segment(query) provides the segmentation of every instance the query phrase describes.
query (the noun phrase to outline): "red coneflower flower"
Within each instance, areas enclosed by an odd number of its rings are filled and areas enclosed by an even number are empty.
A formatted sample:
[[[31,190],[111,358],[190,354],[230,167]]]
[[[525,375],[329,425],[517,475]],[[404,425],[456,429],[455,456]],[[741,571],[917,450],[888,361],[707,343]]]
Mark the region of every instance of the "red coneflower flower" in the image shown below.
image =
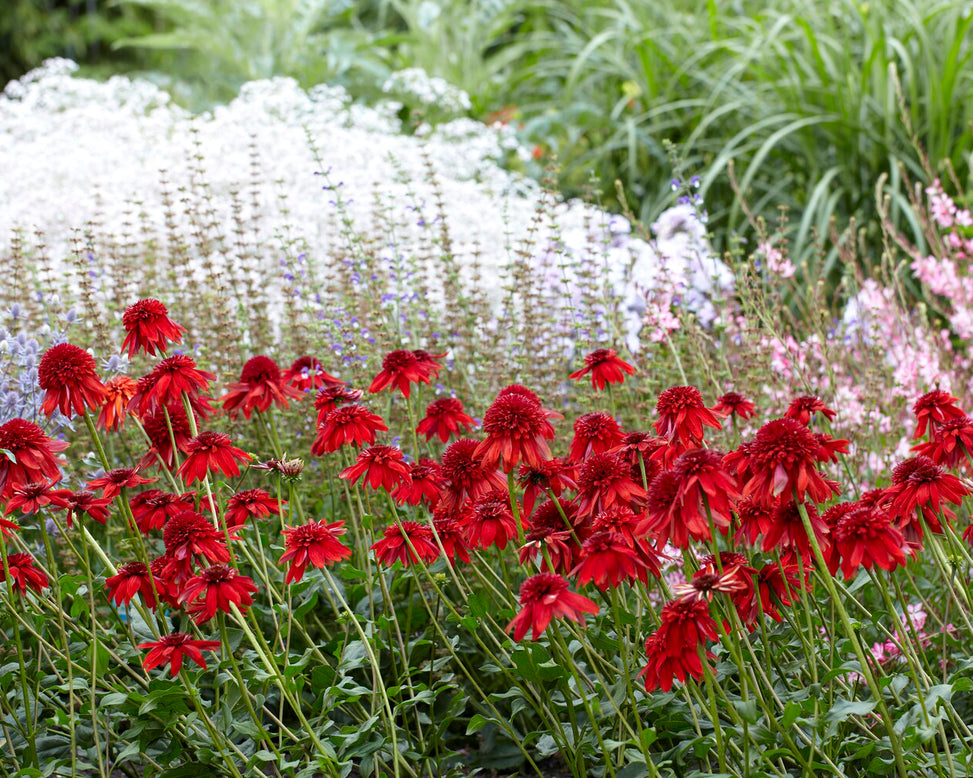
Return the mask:
[[[136,381],[127,376],[119,375],[110,379],[104,384],[105,394],[105,399],[97,421],[97,426],[102,429],[112,431],[119,429],[123,424],[127,413],[127,409],[137,387]]]
[[[412,353],[427,372],[431,378],[437,378],[443,367],[437,360],[445,358],[448,354],[448,352],[440,354],[433,354],[423,349],[415,349]]]
[[[383,538],[371,546],[378,561],[390,566],[397,560],[406,566],[418,564],[420,559],[427,565],[435,561],[440,553],[430,526],[412,521],[407,521],[389,526],[384,530]]]
[[[646,491],[632,480],[630,467],[619,454],[606,452],[590,456],[579,467],[577,480],[578,488],[578,512],[581,517],[591,517],[616,504],[630,505],[646,497]]]
[[[913,542],[921,542],[923,535],[922,524],[917,520],[920,511],[933,533],[941,533],[940,512],[949,521],[955,519],[955,514],[942,503],[951,503],[958,506],[971,491],[959,478],[934,463],[923,455],[903,461],[893,469],[892,484],[884,493],[886,500],[890,502],[889,511],[898,528]]]
[[[164,555],[151,560],[149,566],[152,576],[152,580],[155,586],[155,591],[160,601],[174,609],[180,609],[181,605],[178,600],[179,586],[172,576],[169,561]]]
[[[581,544],[588,533],[588,527],[577,522],[576,509],[572,503],[559,499],[556,503],[549,500],[538,507],[532,518],[530,528],[526,535],[524,544],[519,551],[520,563],[526,565],[540,556],[542,570],[567,575],[575,568],[580,558]]]
[[[701,601],[707,603],[711,602],[717,593],[725,593],[733,597],[753,588],[753,584],[748,582],[735,573],[738,568],[732,568],[732,573],[721,573],[714,569],[698,570],[688,582],[674,585],[671,592],[676,598]]]
[[[442,473],[439,463],[432,459],[424,458],[409,465],[409,479],[402,481],[391,493],[392,498],[400,505],[406,504],[417,505],[424,501],[429,507],[435,507],[441,499],[446,480]]]
[[[191,574],[194,560],[202,558],[212,564],[225,563],[230,561],[229,552],[224,542],[224,535],[210,524],[204,516],[192,511],[185,511],[174,516],[166,523],[162,533],[168,572],[167,577],[177,580],[181,580]]]
[[[248,419],[254,410],[263,413],[268,411],[272,405],[285,409],[289,408],[288,399],[300,399],[304,396],[302,392],[286,383],[277,364],[269,357],[258,355],[248,360],[243,366],[239,381],[227,385],[228,392],[218,400],[231,418],[235,418],[237,409]]]
[[[521,609],[505,630],[513,632],[513,640],[520,641],[528,632],[532,630],[532,642],[537,641],[554,618],[564,617],[583,625],[586,613],[594,614],[598,613],[598,606],[587,597],[570,591],[568,583],[562,576],[550,573],[540,573],[527,579],[521,586],[519,600]]]
[[[218,611],[226,613],[231,612],[231,603],[236,605],[243,614],[253,602],[252,594],[257,592],[257,588],[251,578],[240,574],[237,570],[225,563],[204,569],[188,580],[179,598],[180,602],[191,603],[188,612],[197,624],[201,624],[213,618]]]
[[[406,399],[410,397],[410,384],[429,383],[431,372],[429,364],[419,359],[414,352],[406,350],[395,350],[388,353],[384,358],[382,364],[382,370],[378,373],[369,387],[369,393],[377,393],[387,388],[398,389]]]
[[[136,594],[140,595],[143,604],[150,608],[155,608],[157,603],[147,567],[144,563],[137,561],[131,561],[118,566],[116,575],[106,578],[105,585],[108,592],[109,599],[115,602],[117,606],[129,605]]]
[[[925,434],[928,426],[934,432],[937,426],[952,419],[964,418],[965,414],[956,404],[959,400],[947,392],[937,389],[925,394],[918,398],[914,404],[913,409],[917,422],[914,439],[922,438]]]
[[[717,399],[717,404],[712,410],[717,414],[725,418],[729,416],[734,415],[744,420],[749,420],[755,413],[756,409],[755,405],[742,394],[735,392],[727,392]]]
[[[901,532],[892,525],[890,514],[874,507],[863,507],[846,513],[837,520],[835,531],[835,542],[841,558],[842,571],[846,579],[852,579],[862,565],[868,570],[874,565],[891,572],[897,565],[906,565],[906,557],[903,549],[904,539]]]
[[[546,439],[554,439],[554,432],[540,405],[522,394],[512,393],[498,397],[485,413],[482,427],[488,438],[479,445],[477,451],[482,456],[485,469],[495,469],[498,465],[506,472],[510,472],[522,460],[530,466],[536,466],[552,457]]]
[[[322,364],[317,358],[310,356],[303,356],[296,359],[284,373],[282,377],[285,383],[297,390],[304,393],[326,386],[340,387],[344,386],[344,382],[327,373],[323,368]]]
[[[438,436],[444,444],[454,435],[462,434],[460,428],[469,429],[475,425],[474,419],[463,412],[463,405],[460,400],[453,398],[443,398],[430,403],[426,409],[426,415],[418,424],[416,428],[417,434],[425,435],[427,442]]]
[[[178,632],[163,636],[157,641],[144,642],[137,647],[141,649],[151,649],[142,662],[144,670],[149,671],[161,665],[171,665],[171,677],[178,675],[182,665],[184,657],[188,657],[203,669],[207,669],[206,662],[202,654],[202,650],[218,650],[221,646],[220,641],[195,640],[189,634]]]
[[[702,661],[698,647],[706,641],[717,640],[716,624],[711,616],[706,602],[696,599],[681,599],[669,602],[663,608],[660,615],[661,623],[659,628],[646,642],[647,665],[641,672],[647,692],[659,688],[669,692],[675,677],[684,682],[689,675],[698,680],[702,678],[703,672]]]
[[[470,510],[469,508],[457,509],[448,508],[441,501],[434,509],[432,522],[434,533],[439,539],[444,554],[451,564],[457,559],[465,563],[470,563],[469,546],[466,541],[465,522]]]
[[[339,477],[354,484],[364,476],[363,482],[374,489],[383,488],[390,492],[400,484],[410,481],[410,467],[404,460],[400,449],[390,446],[379,445],[367,448],[360,452],[355,463],[340,472]]]
[[[169,519],[178,513],[194,510],[195,506],[194,502],[195,492],[191,491],[183,494],[168,493],[152,488],[139,493],[131,497],[129,503],[139,531],[145,534],[151,530],[162,528]]]
[[[597,531],[584,541],[581,551],[581,561],[570,574],[577,575],[578,584],[583,585],[592,581],[602,591],[616,587],[625,579],[645,578],[644,565],[636,552],[625,536],[609,531]]]
[[[715,414],[705,406],[701,393],[695,386],[677,386],[668,389],[660,394],[656,406],[659,417],[655,424],[656,433],[672,442],[677,441],[683,445],[692,446],[700,446],[703,439],[703,427],[707,426],[717,430],[721,429],[721,425]]]
[[[287,501],[279,501],[263,489],[251,489],[238,492],[228,499],[224,515],[224,521],[227,527],[232,530],[243,526],[249,518],[258,518],[273,515],[280,515],[282,507],[287,505]]]
[[[913,446],[912,450],[933,460],[935,464],[951,468],[956,468],[963,464],[968,464],[967,459],[969,453],[973,451],[973,418],[966,416],[950,419],[935,428],[931,440]]]
[[[376,432],[389,430],[379,416],[370,412],[362,405],[354,404],[336,408],[328,413],[318,425],[316,438],[311,449],[313,455],[317,456],[336,451],[344,445],[352,444],[357,446],[372,445],[375,441]]]
[[[49,587],[49,580],[44,571],[36,568],[34,559],[29,553],[13,553],[7,555],[7,565],[9,569],[12,587],[20,591],[20,595],[25,595],[28,588],[38,594]],[[4,569],[0,565],[0,582],[6,581],[6,575]]]
[[[187,458],[177,471],[187,484],[197,480],[203,480],[209,472],[218,472],[227,477],[236,477],[241,473],[237,461],[245,462],[250,461],[252,457],[241,449],[234,447],[228,435],[211,431],[202,431],[187,444]]]
[[[771,516],[772,508],[758,503],[751,498],[746,498],[737,502],[735,509],[739,524],[735,534],[734,539],[738,542],[742,539],[749,545],[753,546],[757,544],[758,539],[769,530],[772,520]]]
[[[510,384],[498,392],[497,397],[498,398],[514,394],[520,395],[541,406],[546,419],[564,419],[563,414],[544,407],[542,402],[537,394],[523,385],[517,384]],[[550,428],[553,433],[553,426]]]
[[[757,587],[759,596],[759,604],[764,615],[779,623],[783,620],[778,606],[790,607],[797,600],[799,593],[806,589],[799,577],[799,567],[796,563],[786,564],[782,567],[775,562],[763,566],[758,573]],[[754,623],[758,618],[756,599],[753,610],[749,618],[744,619],[745,623]]]
[[[820,398],[810,395],[795,397],[791,402],[785,413],[785,418],[790,418],[806,426],[809,425],[812,417],[816,412],[820,413],[830,421],[836,417],[836,412],[825,406],[824,402]]]
[[[91,489],[103,489],[102,497],[110,501],[120,494],[123,488],[132,488],[144,484],[158,481],[158,479],[148,479],[141,477],[138,473],[139,467],[134,468],[117,468],[107,471],[103,475],[88,482],[87,486]]]
[[[343,545],[337,538],[345,533],[344,521],[328,523],[325,519],[296,527],[281,530],[285,537],[285,551],[278,563],[291,562],[285,578],[285,584],[300,582],[308,565],[321,568],[351,556],[351,549]]]
[[[503,490],[507,485],[495,468],[484,468],[482,456],[478,453],[479,443],[475,440],[463,438],[455,441],[446,448],[442,456],[441,463],[442,474],[448,480],[443,495],[443,501],[448,507],[458,508],[468,501],[473,501],[488,492],[495,489]]]
[[[726,455],[724,462],[728,469],[735,470],[739,478],[744,481],[743,496],[751,496],[762,505],[770,505],[781,495],[802,500],[807,496],[815,503],[824,502],[839,490],[815,469],[820,443],[807,427],[792,419],[785,418],[768,422],[757,433],[753,441]]]
[[[192,439],[192,432],[186,412],[181,403],[168,405],[168,407],[160,406],[142,419],[142,426],[151,443],[150,448],[137,465],[141,468],[155,466],[161,469],[163,465],[170,470],[175,466],[175,453],[173,449],[173,439],[177,449],[185,454]],[[172,432],[170,436],[170,424]]]
[[[627,543],[635,552],[645,569],[640,577],[643,582],[647,580],[644,572],[649,572],[655,577],[660,577],[660,562],[662,558],[648,542],[647,534],[639,532],[643,517],[636,514],[626,506],[616,505],[596,515],[592,527],[593,533],[608,531],[624,538]]]
[[[656,475],[650,483],[646,495],[644,516],[636,528],[636,536],[651,535],[657,548],[662,548],[669,540],[670,535],[681,524],[679,516],[681,510],[680,493],[680,481],[672,470],[665,470]]]
[[[317,412],[317,424],[321,424],[331,411],[343,404],[356,403],[362,398],[363,392],[359,389],[353,389],[341,384],[325,385],[317,392],[314,402],[314,406]]]
[[[53,488],[58,482],[46,480],[19,485],[14,488],[11,496],[6,505],[5,515],[10,515],[19,510],[23,514],[34,514],[44,506],[53,505],[59,508],[67,507],[67,499],[71,494],[70,490]],[[18,529],[17,525],[1,520],[0,525],[3,529]]]
[[[573,426],[575,435],[571,443],[568,460],[573,463],[579,463],[592,454],[611,451],[622,445],[624,438],[624,432],[614,417],[607,413],[601,412],[593,412],[578,417]]]
[[[79,490],[68,495],[65,499],[67,511],[66,516],[67,527],[72,527],[75,516],[80,521],[84,515],[103,525],[106,524],[109,514],[108,506],[112,503],[110,499],[98,498],[93,492],[86,490]]]
[[[128,350],[128,357],[133,357],[137,351],[141,350],[152,356],[158,352],[165,352],[169,343],[178,344],[182,342],[182,334],[187,331],[169,318],[166,306],[157,299],[142,299],[128,307],[123,316],[122,322],[127,334],[120,351]]]
[[[95,360],[87,351],[68,343],[60,343],[50,348],[43,354],[38,367],[38,384],[46,393],[41,409],[49,418],[58,408],[62,414],[70,417],[73,413],[81,416],[88,409],[95,410],[100,409],[106,397],[105,388],[97,376]]]
[[[207,394],[210,382],[215,380],[215,374],[198,369],[194,360],[185,354],[175,354],[164,359],[148,374],[137,381],[136,389],[129,403],[128,409],[143,417],[160,406],[181,406],[183,392],[188,396],[194,412],[206,418],[214,412]]]
[[[829,462],[836,463],[838,454],[846,455],[849,453],[848,446],[851,441],[844,439],[836,439],[824,433],[815,433],[815,437],[819,445],[816,456],[817,462]]]
[[[518,483],[523,489],[523,507],[525,515],[529,517],[533,511],[536,499],[540,496],[550,493],[558,498],[566,488],[573,490],[578,487],[572,476],[573,469],[556,457],[535,467],[531,467],[526,464],[521,464],[518,471]]]
[[[5,454],[0,456],[0,499],[8,498],[16,486],[48,479],[56,481],[61,477],[59,465],[62,461],[56,455],[64,451],[68,446],[67,442],[51,440],[38,425],[21,418],[13,418],[0,426],[0,450],[5,450]]]
[[[593,389],[603,390],[607,384],[622,384],[625,380],[625,374],[634,375],[636,371],[634,367],[618,357],[616,349],[598,349],[585,356],[583,368],[571,374],[569,378],[573,380],[579,380],[590,371]]]
[[[804,526],[798,505],[793,500],[784,498],[777,502],[770,516],[770,525],[764,537],[762,549],[765,553],[777,548],[798,553],[806,562],[814,557],[810,547],[810,542]],[[828,525],[819,515],[815,506],[810,503],[803,503],[819,546],[826,555],[831,541]]]
[[[722,454],[712,449],[693,449],[681,455],[674,464],[672,472],[679,486],[678,499],[680,506],[674,517],[678,519],[668,530],[669,541],[681,548],[688,547],[688,537],[707,542],[711,539],[710,521],[720,530],[730,526],[732,505],[739,497],[733,478],[724,470]]]
[[[494,545],[501,550],[505,549],[508,541],[518,537],[518,530],[511,508],[509,495],[506,491],[498,489],[489,492],[476,499],[464,525],[468,545],[472,548],[487,548]]]

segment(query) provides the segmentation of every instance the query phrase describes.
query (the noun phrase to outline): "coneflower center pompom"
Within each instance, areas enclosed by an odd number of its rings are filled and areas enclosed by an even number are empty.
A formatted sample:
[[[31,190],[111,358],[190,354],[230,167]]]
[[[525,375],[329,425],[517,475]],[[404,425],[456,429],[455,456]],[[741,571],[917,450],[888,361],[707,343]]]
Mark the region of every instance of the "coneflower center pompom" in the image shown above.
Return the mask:
[[[474,455],[479,444],[476,440],[464,438],[456,441],[445,450],[442,456],[441,466],[443,475],[452,483],[457,486],[468,486],[482,478],[482,467],[480,459]]]
[[[527,440],[539,436],[544,429],[546,417],[539,403],[524,395],[512,393],[497,398],[484,415],[483,428],[487,435],[502,437],[513,437]]]
[[[562,576],[551,573],[540,573],[529,578],[521,585],[519,601],[521,605],[526,605],[540,603],[553,602],[557,600],[558,596],[568,589],[568,583]]]
[[[622,479],[630,478],[630,467],[619,455],[611,453],[599,453],[591,456],[583,462],[579,470],[578,481],[579,490],[586,492],[595,491],[609,487]]]
[[[792,419],[783,418],[769,422],[760,429],[749,447],[749,453],[751,460],[751,469],[772,469],[781,463],[788,471],[801,462],[814,462],[819,446],[814,435],[807,427]]]
[[[274,361],[268,357],[263,355],[258,355],[248,360],[243,366],[240,377],[240,381],[244,383],[255,384],[260,384],[269,382],[276,383],[280,382],[281,378],[281,372],[278,365]]]
[[[38,382],[41,389],[48,390],[56,390],[66,386],[72,386],[80,384],[96,374],[96,364],[94,358],[87,351],[68,343],[60,343],[47,350],[41,359],[38,369]]]

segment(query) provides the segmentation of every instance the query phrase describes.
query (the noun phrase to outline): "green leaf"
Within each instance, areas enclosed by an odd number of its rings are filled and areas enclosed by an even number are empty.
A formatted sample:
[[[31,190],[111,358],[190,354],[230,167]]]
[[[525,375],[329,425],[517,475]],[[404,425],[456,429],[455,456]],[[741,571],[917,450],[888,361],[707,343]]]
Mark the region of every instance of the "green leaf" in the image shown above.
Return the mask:
[[[489,720],[480,714],[475,714],[470,720],[467,727],[466,735],[470,735],[480,731],[485,726],[489,723]]]

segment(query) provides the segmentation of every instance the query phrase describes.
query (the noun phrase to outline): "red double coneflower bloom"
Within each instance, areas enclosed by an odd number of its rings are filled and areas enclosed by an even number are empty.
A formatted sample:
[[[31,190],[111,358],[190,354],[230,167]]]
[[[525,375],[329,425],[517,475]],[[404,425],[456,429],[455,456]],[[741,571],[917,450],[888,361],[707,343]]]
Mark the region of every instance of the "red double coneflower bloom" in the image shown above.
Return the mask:
[[[194,413],[206,418],[213,414],[214,410],[210,403],[210,398],[206,396],[210,382],[215,381],[215,375],[207,371],[199,370],[194,360],[185,354],[175,354],[164,359],[148,374],[138,380],[135,391],[129,403],[128,410],[144,416],[160,407],[182,406],[183,393],[188,397]]]
[[[317,358],[310,356],[303,356],[296,359],[287,370],[283,372],[283,381],[291,387],[303,393],[309,392],[325,386],[339,387],[344,386],[344,382],[327,373],[323,368],[322,364]]]
[[[583,625],[587,613],[594,614],[598,613],[598,606],[588,598],[570,591],[568,583],[562,576],[550,573],[540,573],[527,579],[521,586],[519,601],[521,609],[505,630],[513,632],[513,639],[518,642],[525,637],[528,631],[532,631],[532,642],[538,640],[554,618],[567,618]]]
[[[156,351],[165,352],[169,344],[178,344],[182,342],[182,335],[187,331],[169,318],[166,306],[156,299],[142,299],[128,307],[123,315],[122,322],[126,335],[121,349],[124,353],[127,348],[130,359],[140,350],[154,357]]]
[[[644,564],[634,548],[624,535],[610,531],[596,531],[583,542],[580,554],[580,561],[572,572],[580,585],[592,582],[602,591],[616,587],[624,580],[645,579]]]
[[[738,542],[742,541],[751,546],[755,546],[757,542],[768,530],[771,524],[771,515],[773,508],[758,503],[751,498],[745,498],[737,502],[735,508],[738,524],[734,538]]]
[[[286,505],[286,501],[279,501],[263,489],[250,489],[236,493],[228,499],[224,515],[224,522],[230,530],[242,527],[249,518],[259,518],[272,515],[280,515],[282,507]]]
[[[363,395],[363,391],[345,386],[337,385],[327,385],[318,390],[314,402],[314,406],[317,412],[317,424],[321,424],[331,411],[345,404],[357,403]]]
[[[87,351],[68,343],[60,343],[50,348],[43,354],[38,367],[38,384],[45,394],[41,409],[49,418],[57,409],[66,416],[81,415],[88,410],[99,410],[106,399],[106,390],[97,375],[95,361]]]
[[[487,493],[476,499],[472,509],[466,519],[464,527],[467,534],[467,542],[473,548],[487,548],[494,545],[501,550],[505,549],[509,540],[518,538],[518,530],[511,508],[509,495],[506,491],[498,489]]]
[[[923,536],[922,524],[918,521],[920,512],[932,532],[941,534],[940,514],[948,521],[955,519],[955,515],[944,503],[949,503],[959,506],[972,491],[957,477],[924,456],[920,456],[906,460],[895,467],[892,476],[892,483],[884,494],[889,503],[889,511],[898,527],[910,541],[921,541]]]
[[[418,424],[416,428],[417,434],[425,436],[427,441],[431,441],[436,436],[445,444],[451,436],[462,434],[461,427],[467,430],[475,425],[474,419],[465,413],[462,402],[455,398],[441,398],[429,404],[426,409],[426,415]]]
[[[19,591],[21,595],[25,595],[28,588],[38,594],[49,587],[49,581],[46,574],[35,566],[35,560],[29,553],[12,553],[7,555],[7,563],[10,573],[10,580],[13,587]],[[0,565],[0,582],[6,581],[6,575],[4,569]]]
[[[526,535],[524,544],[519,551],[520,562],[525,565],[540,557],[542,570],[567,575],[576,567],[581,557],[581,543],[588,536],[590,529],[586,524],[577,522],[576,509],[572,503],[560,499],[556,502],[550,501],[541,504],[531,518],[530,528]]]
[[[242,450],[233,446],[230,438],[227,434],[210,431],[203,431],[187,443],[187,458],[177,471],[187,484],[195,480],[202,480],[211,472],[218,472],[227,477],[239,477],[240,471],[237,462],[249,462],[252,457]]]
[[[71,494],[70,490],[54,488],[58,482],[46,480],[19,485],[14,488],[11,496],[6,504],[5,515],[10,515],[19,510],[23,514],[32,514],[46,506],[52,506],[63,509],[68,505],[67,499]],[[17,529],[16,525],[0,520],[0,526],[4,529]]]
[[[441,469],[447,483],[443,493],[443,501],[448,507],[459,508],[469,501],[474,501],[484,494],[495,489],[503,490],[506,486],[505,481],[495,468],[485,468],[482,457],[478,452],[480,444],[475,440],[463,438],[454,442],[447,447],[441,458]]]
[[[950,468],[956,468],[962,465],[968,465],[970,455],[973,451],[973,418],[965,416],[950,419],[935,428],[931,440],[913,446],[912,450],[921,455],[928,456],[934,463]]]
[[[179,597],[180,602],[191,603],[188,612],[197,624],[201,624],[213,618],[218,611],[225,613],[231,613],[231,604],[235,604],[240,611],[245,613],[253,601],[252,596],[258,590],[252,579],[239,573],[235,568],[225,564],[220,564],[205,568],[187,581]]]
[[[54,440],[48,437],[38,425],[21,418],[13,418],[0,426],[0,450],[7,452],[0,457],[0,499],[8,498],[16,486],[48,479],[58,481],[61,476],[59,466],[62,461],[57,456],[68,447],[67,442]]]
[[[807,427],[793,419],[784,418],[768,422],[758,432],[753,441],[726,455],[724,463],[743,483],[743,496],[750,496],[761,505],[772,505],[781,495],[803,501],[807,495],[814,503],[824,502],[838,491],[837,487],[822,476],[816,468],[821,443]]]
[[[391,493],[392,498],[400,505],[406,504],[417,505],[424,502],[430,507],[435,507],[441,499],[446,480],[442,473],[439,463],[431,459],[424,458],[409,465],[409,479],[401,481]]]
[[[604,452],[592,455],[579,466],[577,479],[578,489],[578,513],[583,517],[592,517],[616,504],[632,506],[646,498],[646,491],[631,478],[631,469],[626,461],[617,453]]]
[[[157,641],[151,641],[139,644],[138,649],[151,649],[143,661],[143,668],[147,671],[159,666],[168,664],[171,669],[171,678],[177,676],[182,668],[183,659],[187,656],[203,669],[208,667],[202,654],[203,650],[218,650],[221,646],[220,641],[195,640],[188,634],[178,632],[163,636]]]
[[[112,500],[120,494],[123,488],[132,488],[149,483],[155,482],[159,479],[147,479],[140,476],[137,468],[117,468],[107,471],[103,475],[89,481],[87,485],[89,489],[103,489],[103,499]]]
[[[406,521],[388,526],[384,531],[383,538],[370,546],[378,561],[386,565],[391,565],[398,561],[407,566],[419,564],[419,559],[428,566],[439,557],[440,551],[436,544],[432,530],[429,525],[411,521]]]
[[[717,404],[712,410],[717,414],[725,418],[734,415],[744,420],[748,420],[755,414],[756,406],[743,395],[739,393],[730,391],[724,394],[718,398]]]
[[[806,563],[814,559],[810,543],[801,515],[799,505],[790,499],[781,498],[770,513],[770,524],[763,540],[762,549],[766,552],[776,549],[798,553]],[[815,506],[810,503],[803,503],[818,544],[825,556],[831,544],[830,530],[827,524],[819,514]]]
[[[74,517],[80,521],[84,515],[103,525],[106,524],[109,514],[110,499],[98,498],[95,493],[87,490],[80,490],[70,493],[65,499],[67,512],[66,521],[69,528],[73,525]]]
[[[182,494],[164,492],[158,489],[149,489],[130,497],[129,504],[139,530],[144,534],[154,529],[161,529],[169,519],[179,513],[193,511],[195,507],[194,500],[196,492],[192,491]]]
[[[522,459],[528,466],[535,466],[551,458],[551,451],[546,441],[554,438],[554,431],[539,403],[520,393],[510,393],[496,398],[484,415],[483,429],[487,436],[477,449],[485,468],[493,469],[499,466],[506,472],[510,472]]]
[[[268,411],[272,405],[285,409],[289,407],[288,399],[302,399],[304,393],[286,383],[277,364],[269,357],[258,355],[248,360],[243,366],[239,381],[227,385],[228,392],[218,399],[223,408],[231,418],[235,418],[237,411],[241,411],[248,420],[253,411],[264,413]]]
[[[422,357],[413,351],[403,350],[394,350],[385,356],[382,363],[382,369],[376,376],[369,387],[369,393],[378,393],[387,388],[398,389],[406,399],[410,397],[411,384],[429,383],[431,377],[437,374],[441,367],[428,352],[422,352]]]
[[[707,542],[711,540],[711,522],[716,528],[723,529],[730,527],[732,506],[739,497],[733,478],[724,470],[722,454],[712,449],[693,449],[681,455],[674,464],[671,477],[678,488],[676,500],[678,507],[668,513],[669,526],[665,528],[654,524],[648,529],[661,539],[664,535],[673,545],[686,549],[690,538]]]
[[[157,602],[147,566],[138,560],[122,564],[118,567],[115,575],[106,578],[105,584],[109,598],[118,606],[124,605],[128,606],[136,595],[140,596],[143,603],[146,607],[155,609]]]
[[[351,549],[343,545],[338,538],[345,533],[344,521],[328,523],[326,519],[291,528],[281,530],[285,537],[285,551],[278,564],[290,563],[285,579],[285,584],[300,582],[308,565],[321,568],[351,556]]]
[[[362,405],[354,404],[336,408],[328,413],[318,425],[316,438],[312,445],[311,452],[316,456],[336,451],[345,445],[370,445],[374,443],[377,432],[389,430],[379,416],[369,411]]]
[[[533,511],[536,500],[549,492],[558,498],[566,488],[572,490],[578,488],[573,476],[573,468],[556,457],[535,467],[521,464],[518,471],[518,483],[523,489],[523,507],[525,515],[529,517]]]
[[[702,680],[703,670],[699,647],[717,639],[716,624],[710,614],[708,604],[703,600],[685,598],[668,603],[662,610],[660,627],[646,641],[647,664],[640,673],[648,692],[658,689],[669,692],[675,679],[685,683],[687,676]]]
[[[806,426],[810,424],[811,419],[815,413],[820,413],[830,421],[836,417],[836,412],[827,407],[821,399],[812,395],[807,395],[793,398],[783,417],[792,419]]]
[[[360,452],[355,463],[341,471],[338,477],[354,484],[360,479],[373,489],[383,488],[391,493],[398,485],[410,482],[410,467],[404,460],[401,450],[395,447],[379,445],[367,448]]]
[[[175,464],[175,452],[173,448],[173,441],[177,450],[185,453],[193,436],[186,412],[181,403],[161,406],[143,418],[142,426],[151,443],[150,448],[138,464],[139,468],[154,466],[160,468],[164,467],[171,470]]]
[[[853,579],[860,567],[870,568],[874,565],[891,572],[897,566],[906,564],[906,557],[903,549],[904,541],[902,533],[892,525],[890,515],[883,510],[873,506],[865,506],[848,512],[837,520],[835,531],[835,542],[841,558],[841,568],[846,579]]]
[[[918,398],[914,404],[913,409],[917,422],[914,439],[922,438],[926,434],[927,426],[933,433],[938,426],[952,419],[964,418],[965,414],[955,403],[959,401],[948,392],[937,389],[925,394]]]
[[[470,562],[469,549],[464,528],[465,520],[469,512],[469,508],[458,510],[449,508],[440,502],[433,511],[433,522],[434,534],[438,536],[444,555],[451,563],[458,559],[466,564]]]
[[[194,562],[202,558],[212,564],[226,563],[230,561],[229,551],[224,542],[225,535],[215,528],[202,515],[192,511],[185,511],[174,516],[167,522],[163,530],[163,541],[165,549],[167,576],[177,582],[189,577],[192,572]]]
[[[105,394],[105,399],[97,421],[97,426],[104,430],[113,431],[121,428],[128,413],[127,409],[137,387],[136,381],[127,376],[119,375],[110,379],[104,384]]]
[[[569,451],[569,462],[576,464],[581,462],[592,454],[615,450],[623,443],[625,434],[615,418],[608,413],[600,412],[593,412],[578,417],[574,423],[573,428],[575,433]]]
[[[656,406],[659,417],[655,424],[657,434],[685,446],[698,446],[702,443],[705,425],[719,431],[721,425],[715,414],[705,406],[702,396],[698,389],[692,386],[677,386],[668,389],[660,394]]]
[[[625,380],[625,375],[635,375],[635,367],[619,358],[615,349],[597,349],[584,357],[584,367],[568,376],[573,380],[580,380],[590,372],[593,389],[602,390],[609,384],[623,384]]]

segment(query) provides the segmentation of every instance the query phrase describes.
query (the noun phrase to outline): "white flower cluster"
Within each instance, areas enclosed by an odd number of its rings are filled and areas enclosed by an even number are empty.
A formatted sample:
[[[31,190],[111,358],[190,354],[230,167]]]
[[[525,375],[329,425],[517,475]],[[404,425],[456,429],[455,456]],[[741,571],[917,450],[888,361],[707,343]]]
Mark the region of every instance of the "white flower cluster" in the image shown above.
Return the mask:
[[[15,230],[43,230],[47,254],[62,261],[71,258],[73,231],[95,232],[93,263],[98,263],[97,246],[109,241],[147,255],[176,231],[188,256],[179,284],[205,283],[205,264],[198,262],[200,223],[220,238],[207,245],[209,266],[222,265],[228,274],[243,273],[266,294],[271,317],[279,320],[292,278],[286,277],[282,236],[307,248],[307,258],[333,277],[344,269],[333,259],[348,248],[348,225],[375,245],[394,246],[391,255],[418,257],[434,289],[443,264],[430,256],[439,198],[451,233],[451,251],[467,284],[469,259],[477,252],[484,272],[480,290],[498,305],[503,295],[498,280],[522,246],[529,246],[539,274],[564,279],[564,252],[597,263],[631,311],[630,340],[635,346],[645,309],[639,302],[664,274],[673,285],[689,291],[681,303],[703,312],[705,294],[733,283],[726,268],[712,257],[702,233],[685,212],[673,212],[657,225],[658,241],[652,245],[629,234],[628,222],[576,201],[556,206],[554,224],[535,219],[542,193],[535,181],[503,169],[497,162],[516,147],[510,129],[459,119],[403,135],[394,101],[366,108],[339,87],[321,85],[305,91],[289,78],[248,83],[233,102],[197,117],[172,104],[168,95],[146,80],[114,77],[105,82],[75,77],[75,63],[55,59],[8,86],[0,97],[0,252],[7,252]],[[425,98],[464,102],[433,80],[399,73],[399,84],[425,84]],[[259,255],[262,266],[239,269],[233,257]],[[246,235],[231,228],[241,218],[255,225]],[[204,202],[208,212],[202,217],[188,202]],[[131,235],[134,213],[137,228],[147,235]],[[383,230],[395,225],[394,242]]]
[[[433,108],[444,114],[460,114],[473,108],[468,94],[441,78],[429,76],[422,68],[408,68],[391,74],[383,85],[382,92],[400,99],[407,99],[427,108]]]

